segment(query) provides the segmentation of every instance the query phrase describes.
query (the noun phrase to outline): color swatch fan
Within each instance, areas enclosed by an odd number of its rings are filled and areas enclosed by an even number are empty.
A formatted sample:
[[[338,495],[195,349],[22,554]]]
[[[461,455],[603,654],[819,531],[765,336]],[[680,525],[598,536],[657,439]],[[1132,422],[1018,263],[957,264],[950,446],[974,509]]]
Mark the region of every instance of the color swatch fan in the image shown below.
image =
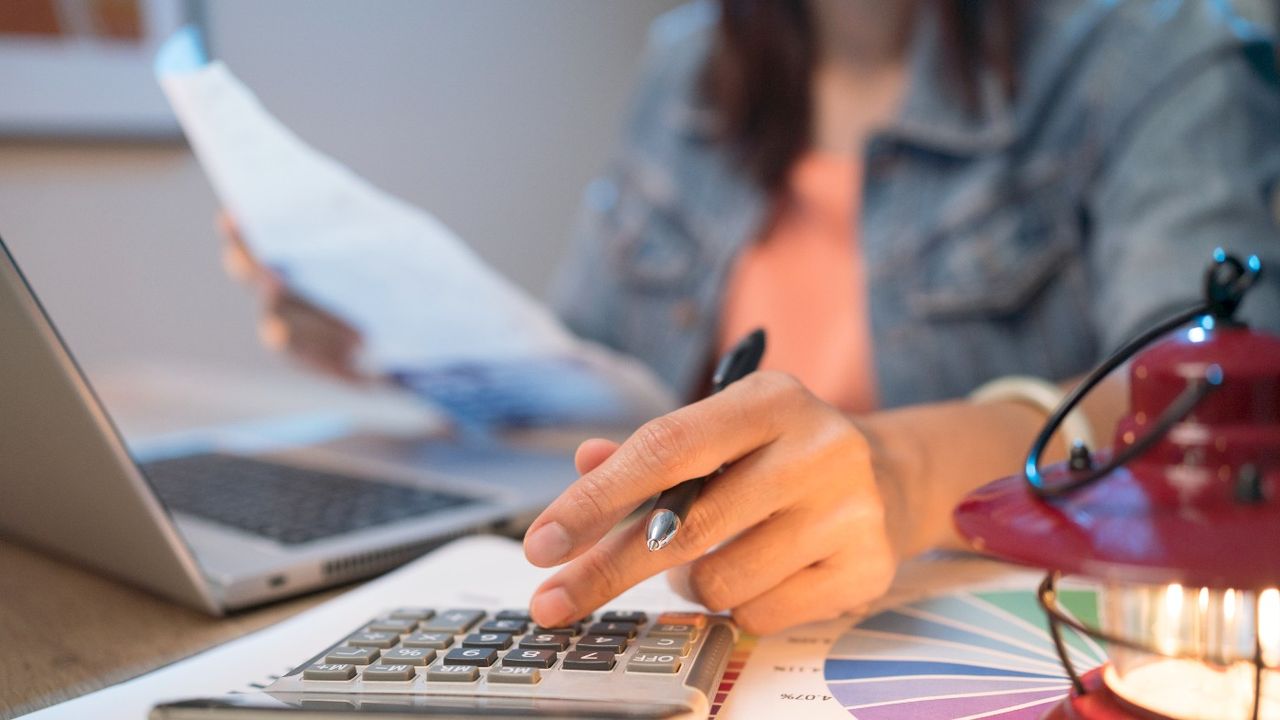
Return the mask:
[[[1049,705],[1067,695],[1070,684],[1057,659],[1047,631],[1047,625],[1034,593],[1027,589],[992,589],[943,595],[903,605],[872,616],[848,631],[833,645],[824,666],[824,677],[833,696],[858,720],[975,720],[982,717],[1004,720],[1041,718]],[[1097,593],[1086,590],[1062,590],[1059,600],[1082,621],[1097,622]],[[1067,640],[1073,657],[1082,669],[1102,664],[1106,651],[1093,640],[1071,636]]]

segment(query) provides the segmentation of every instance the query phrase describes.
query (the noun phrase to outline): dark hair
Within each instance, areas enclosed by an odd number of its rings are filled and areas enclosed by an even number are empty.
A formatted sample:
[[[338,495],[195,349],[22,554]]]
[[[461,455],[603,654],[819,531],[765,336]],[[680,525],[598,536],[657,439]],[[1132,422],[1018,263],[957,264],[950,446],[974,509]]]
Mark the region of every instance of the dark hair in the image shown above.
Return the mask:
[[[810,80],[818,60],[817,39],[808,0],[720,0],[720,20],[716,40],[705,72],[703,88],[722,139],[733,146],[750,174],[763,189],[774,194],[783,187],[792,164],[810,146],[813,105]],[[1007,95],[1012,95],[1016,86],[1015,60],[1020,0],[937,0],[942,28],[942,39],[952,72],[949,79],[957,101],[972,112],[977,107],[979,74],[985,65],[995,70]]]

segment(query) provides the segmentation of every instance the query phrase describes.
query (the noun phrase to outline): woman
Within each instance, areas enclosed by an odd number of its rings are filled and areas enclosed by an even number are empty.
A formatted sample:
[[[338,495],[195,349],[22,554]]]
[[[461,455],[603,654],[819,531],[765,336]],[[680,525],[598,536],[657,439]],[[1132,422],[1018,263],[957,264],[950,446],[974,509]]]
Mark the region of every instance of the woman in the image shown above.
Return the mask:
[[[725,0],[685,6],[658,20],[621,150],[607,174],[588,189],[583,222],[556,293],[557,307],[573,330],[642,358],[689,399],[702,395],[712,357],[752,326],[764,325],[771,336],[765,371],[646,425],[622,444],[590,439],[577,450],[580,479],[533,523],[524,541],[528,559],[539,566],[566,565],[536,592],[530,610],[540,624],[558,625],[582,616],[645,577],[670,568],[677,586],[712,610],[729,610],[748,631],[764,632],[857,609],[886,590],[898,560],[950,539],[949,510],[967,489],[1014,470],[1046,413],[1033,394],[991,402],[962,399],[987,381],[1013,374],[1044,379],[1025,386],[1040,393],[1080,373],[1145,323],[1190,300],[1213,247],[1275,255],[1278,238],[1267,201],[1280,175],[1280,104],[1272,45],[1217,3],[1204,2]],[[357,337],[335,320],[276,290],[269,293],[268,339],[342,374]],[[605,534],[651,494],[729,462],[732,468],[706,487],[674,544],[648,553],[638,528]],[[1274,327],[1280,320],[1280,295],[1274,282],[1252,294],[1244,315]],[[1101,437],[1124,392],[1113,384],[1087,412]]]

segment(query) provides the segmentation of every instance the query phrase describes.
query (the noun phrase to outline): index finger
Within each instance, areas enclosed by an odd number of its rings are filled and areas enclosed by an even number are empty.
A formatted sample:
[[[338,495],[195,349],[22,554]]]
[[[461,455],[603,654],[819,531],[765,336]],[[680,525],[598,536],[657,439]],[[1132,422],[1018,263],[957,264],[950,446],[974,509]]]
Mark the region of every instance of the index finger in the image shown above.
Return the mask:
[[[269,293],[273,294],[280,291],[280,284],[273,273],[267,269],[256,259],[244,240],[235,221],[227,211],[223,210],[217,215],[217,224],[225,239],[223,262],[226,271],[236,279],[259,284]]]
[[[525,555],[532,564],[547,567],[573,559],[595,543],[618,522],[648,498],[683,481],[707,475],[725,463],[743,456],[777,438],[784,408],[778,401],[799,386],[792,378],[775,373],[756,373],[726,388],[722,392],[646,423],[626,440],[609,458],[575,482],[533,522],[525,538]]]

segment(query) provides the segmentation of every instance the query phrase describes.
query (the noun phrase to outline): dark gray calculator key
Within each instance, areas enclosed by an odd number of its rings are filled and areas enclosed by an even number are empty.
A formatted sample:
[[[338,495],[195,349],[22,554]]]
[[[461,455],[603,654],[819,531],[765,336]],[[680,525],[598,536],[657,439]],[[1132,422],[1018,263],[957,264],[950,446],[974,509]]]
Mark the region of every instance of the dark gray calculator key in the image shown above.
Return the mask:
[[[380,650],[373,647],[359,647],[344,645],[332,649],[325,655],[325,662],[336,664],[348,663],[362,665],[370,664],[379,658]]]
[[[512,667],[527,667],[550,668],[556,662],[557,656],[555,650],[517,649],[513,649],[503,656],[502,665]]]
[[[536,684],[542,679],[538,668],[523,666],[501,666],[491,669],[486,676],[489,683]]]
[[[484,648],[505,649],[510,647],[512,643],[512,635],[508,633],[473,633],[464,637],[462,641],[462,647],[473,648]]]
[[[569,647],[571,635],[563,634],[546,633],[542,634],[529,634],[524,636],[519,643],[519,647],[529,649],[563,651]]]
[[[581,634],[583,627],[582,623],[576,623],[566,626],[550,627],[534,624],[533,632],[541,634],[545,633],[564,634],[572,636]]]
[[[593,623],[586,631],[588,635],[609,635],[630,638],[635,637],[637,630],[637,624],[630,622],[601,622],[597,623]]]
[[[568,670],[607,671],[612,670],[615,664],[615,653],[605,650],[578,650],[567,653],[562,663],[562,668]]]
[[[444,649],[449,647],[454,643],[454,638],[452,634],[443,632],[416,632],[405,637],[401,644],[405,647],[426,648]]]
[[[486,615],[484,611],[468,609],[451,609],[443,611],[429,619],[420,623],[420,630],[426,631],[447,632],[458,634],[466,632]]]
[[[450,650],[441,661],[446,665],[466,665],[482,667],[487,667],[493,664],[497,658],[497,651],[491,648],[471,648],[461,647]]]
[[[367,681],[406,681],[414,679],[416,674],[414,666],[407,664],[386,664],[381,663],[365,667],[361,677]]]
[[[391,618],[380,618],[370,622],[364,630],[376,632],[393,632],[399,634],[411,633],[416,627],[418,621],[413,619]]]
[[[578,640],[576,648],[580,650],[606,650],[612,652],[619,653],[624,651],[627,645],[627,639],[615,636],[608,636],[591,635],[585,636]]]
[[[416,666],[426,666],[435,660],[437,654],[436,649],[415,647],[397,647],[382,654],[382,663],[415,665]]]
[[[356,676],[356,666],[348,663],[318,663],[305,669],[303,675],[304,680],[324,680],[345,681],[350,680]]]
[[[647,635],[653,637],[682,637],[688,639],[693,639],[697,633],[697,628],[689,624],[655,624],[648,630]]]
[[[690,640],[686,638],[670,636],[661,636],[655,637],[646,635],[638,640],[639,651],[646,652],[673,653],[682,657],[688,654],[692,644]]]
[[[601,621],[609,623],[616,622],[627,622],[641,624],[647,622],[648,618],[646,613],[642,611],[607,611],[601,617]]]
[[[507,633],[515,635],[524,634],[528,628],[528,623],[520,620],[508,620],[499,619],[487,621],[478,628],[478,632],[483,633]]]
[[[670,653],[644,653],[638,652],[629,659],[626,667],[627,671],[666,674],[673,674],[678,672],[681,666],[681,661],[678,655]]]
[[[508,609],[497,612],[495,616],[497,620],[513,620],[522,621],[528,623],[532,620],[527,610],[519,609]]]
[[[473,682],[479,679],[480,673],[476,667],[467,665],[436,664],[431,666],[426,670],[425,677],[428,682]]]
[[[418,607],[401,607],[389,612],[387,617],[419,621],[426,620],[432,617],[436,613],[433,609]]]
[[[385,649],[393,646],[400,640],[399,633],[386,632],[362,631],[354,634],[346,639],[345,644],[360,647],[373,647]]]

